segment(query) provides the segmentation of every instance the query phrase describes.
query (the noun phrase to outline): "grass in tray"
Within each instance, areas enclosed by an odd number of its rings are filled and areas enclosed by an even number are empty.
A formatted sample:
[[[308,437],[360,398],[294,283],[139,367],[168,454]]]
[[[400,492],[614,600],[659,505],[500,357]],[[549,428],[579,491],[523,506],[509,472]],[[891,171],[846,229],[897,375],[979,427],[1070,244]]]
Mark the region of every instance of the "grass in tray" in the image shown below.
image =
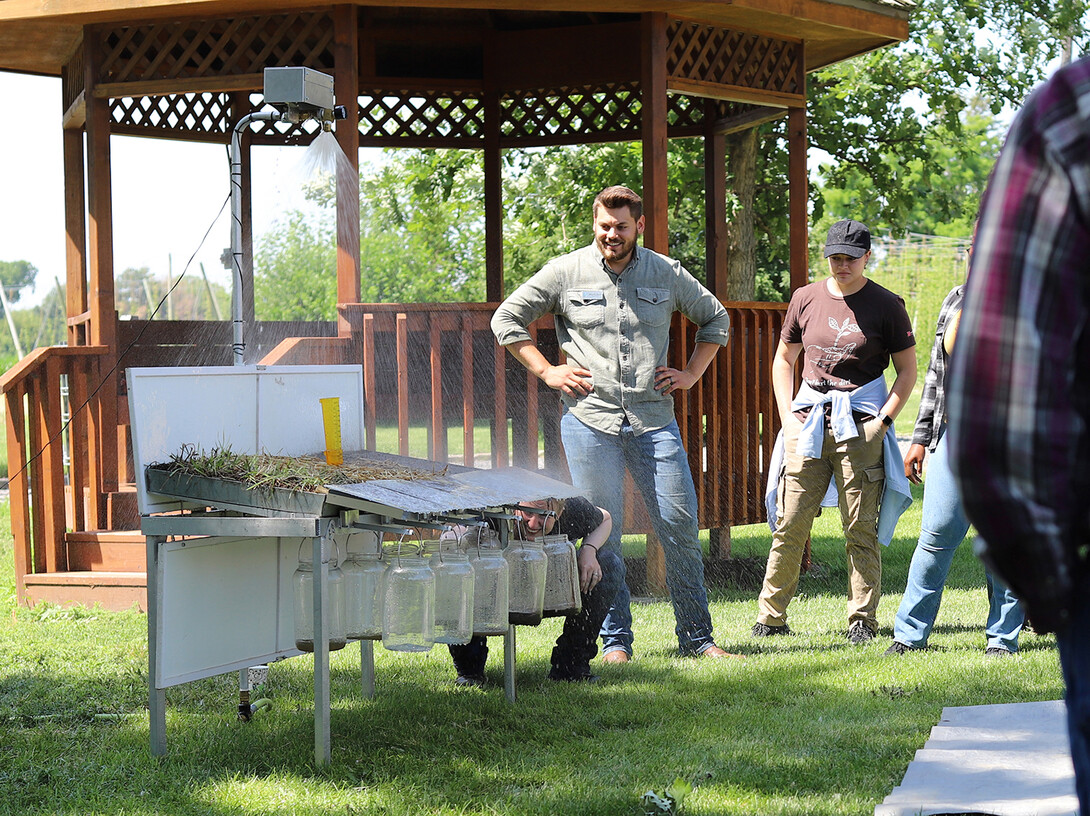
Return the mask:
[[[278,489],[317,493],[327,493],[326,485],[335,484],[354,484],[383,479],[414,480],[437,474],[396,464],[366,460],[353,461],[349,456],[342,465],[330,465],[319,455],[297,456],[281,456],[265,453],[243,454],[232,451],[229,447],[214,447],[208,451],[184,444],[179,453],[172,455],[168,463],[152,465],[175,475],[192,476],[241,482],[251,489]]]

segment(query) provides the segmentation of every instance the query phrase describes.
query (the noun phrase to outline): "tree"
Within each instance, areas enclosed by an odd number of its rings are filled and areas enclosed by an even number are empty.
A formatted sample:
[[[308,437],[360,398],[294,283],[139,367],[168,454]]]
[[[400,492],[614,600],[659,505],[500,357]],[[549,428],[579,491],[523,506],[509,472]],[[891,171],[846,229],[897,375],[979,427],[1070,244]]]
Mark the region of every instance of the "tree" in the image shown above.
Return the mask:
[[[894,225],[906,223],[919,204],[921,186],[942,178],[954,164],[975,161],[976,142],[966,138],[963,125],[973,119],[965,115],[974,97],[994,115],[1019,106],[1030,90],[1045,78],[1049,64],[1059,56],[1067,37],[1083,52],[1090,43],[1087,0],[1050,4],[1027,0],[920,0],[910,17],[910,40],[895,47],[879,50],[811,74],[808,82],[810,143],[830,156],[820,170],[823,184],[814,190],[814,215],[820,219],[826,204],[823,187],[856,190],[861,179],[869,190],[863,202],[872,219]],[[928,198],[932,218],[940,223],[965,218],[967,205],[975,210],[974,197]]]
[[[38,272],[37,268],[25,260],[16,261],[0,261],[0,283],[4,288],[4,293],[9,303],[14,304],[18,302],[24,290],[33,286]]]
[[[263,320],[288,320],[329,321],[335,319],[336,299],[336,242],[334,229],[330,225],[309,220],[300,212],[296,211],[289,214],[285,222],[255,243],[254,262],[254,292],[256,317]]]

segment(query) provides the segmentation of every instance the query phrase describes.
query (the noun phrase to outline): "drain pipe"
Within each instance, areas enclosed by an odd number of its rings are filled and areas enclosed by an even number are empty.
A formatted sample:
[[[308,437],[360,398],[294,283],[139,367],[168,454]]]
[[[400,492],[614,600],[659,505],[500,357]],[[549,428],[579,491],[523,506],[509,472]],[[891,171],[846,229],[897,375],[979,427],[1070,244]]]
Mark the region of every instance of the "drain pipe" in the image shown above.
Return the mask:
[[[231,219],[230,267],[232,272],[232,344],[234,365],[244,365],[244,323],[243,319],[242,230],[241,212],[242,208],[242,178],[241,133],[251,123],[257,121],[281,121],[284,115],[278,110],[253,112],[242,117],[233,129],[230,147]]]

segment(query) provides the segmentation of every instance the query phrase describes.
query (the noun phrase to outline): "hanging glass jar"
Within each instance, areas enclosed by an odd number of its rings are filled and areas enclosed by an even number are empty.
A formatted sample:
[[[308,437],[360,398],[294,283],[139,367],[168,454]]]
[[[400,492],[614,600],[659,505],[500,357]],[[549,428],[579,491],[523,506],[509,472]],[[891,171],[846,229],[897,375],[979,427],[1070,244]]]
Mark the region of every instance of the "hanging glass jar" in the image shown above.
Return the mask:
[[[480,525],[469,529],[460,539],[460,546],[465,549],[474,571],[473,635],[481,636],[502,635],[507,633],[509,622],[509,603],[510,593],[509,580],[510,570],[496,533],[486,526]]]
[[[344,582],[345,614],[346,639],[380,639],[382,635],[384,592],[384,574],[386,566],[382,561],[377,534],[369,532],[351,534],[346,542],[347,555],[341,568]]]
[[[384,647],[388,650],[418,652],[430,650],[434,642],[435,574],[417,546],[399,543],[385,555],[387,562],[384,578],[385,590],[382,639]]]
[[[547,535],[542,538],[543,548],[547,558],[547,569],[543,616],[550,617],[578,614],[582,611],[582,599],[579,583],[579,574],[575,547],[566,535]]]
[[[314,571],[312,541],[304,538],[299,547],[298,566],[293,575],[294,615],[295,647],[302,652],[314,652]],[[341,649],[346,645],[344,610],[344,596],[343,575],[338,566],[334,546],[329,558],[326,586],[327,633],[328,647],[330,651]],[[323,539],[323,548],[327,545]]]
[[[474,569],[466,553],[459,550],[457,540],[445,540],[428,547],[428,559],[435,577],[434,637],[436,643],[457,644],[467,644],[473,635],[474,585]]]
[[[503,554],[510,568],[510,586],[509,623],[516,625],[538,625],[543,615],[547,559],[541,541],[514,540],[509,543]]]

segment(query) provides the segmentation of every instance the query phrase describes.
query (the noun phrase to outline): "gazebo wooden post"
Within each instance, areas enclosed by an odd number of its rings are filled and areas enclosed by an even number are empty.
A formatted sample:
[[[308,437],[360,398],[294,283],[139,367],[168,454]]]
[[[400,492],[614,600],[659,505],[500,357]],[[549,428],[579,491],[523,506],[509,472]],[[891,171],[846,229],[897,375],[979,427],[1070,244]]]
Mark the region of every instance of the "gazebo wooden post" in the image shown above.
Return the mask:
[[[668,192],[667,75],[667,15],[660,12],[642,14],[641,73],[643,172],[643,197],[645,219],[644,246],[661,253],[668,253]],[[663,594],[666,589],[664,552],[655,534],[651,531],[646,538],[646,581],[648,588]]]
[[[805,108],[796,107],[791,109],[788,116],[789,168],[790,287],[792,292],[808,283],[808,181],[806,160],[807,148],[807,122]]]
[[[117,375],[114,371],[118,354],[113,265],[112,207],[109,98],[97,95],[97,78],[101,51],[94,27],[86,27],[84,33],[85,97],[86,109],[89,263],[89,343],[108,348],[106,356],[100,359],[99,366],[104,379],[99,394],[92,407],[97,427],[88,444],[97,446],[100,462],[99,489],[103,495],[118,491]],[[101,497],[93,511],[97,520],[102,521],[106,514]]]
[[[484,110],[483,127],[484,131],[483,148],[483,185],[485,217],[485,281],[487,302],[498,302],[503,300],[505,291],[503,265],[502,163],[500,119],[501,115],[500,95],[497,82],[498,75],[493,43],[489,42],[486,47],[483,94],[482,99]]]
[[[706,271],[706,285],[722,302],[727,300],[728,283],[726,203],[726,137],[718,132],[716,118],[717,106],[715,100],[705,99],[704,103],[705,201]],[[711,554],[712,558],[730,558],[730,526],[710,528],[709,533]],[[719,417],[709,417],[709,424],[716,422]],[[724,514],[716,513],[713,517],[720,518]]]
[[[333,8],[334,28],[334,87],[337,101],[345,106],[348,117],[336,125],[336,138],[347,159],[352,172],[350,178],[344,178],[338,173],[336,180],[337,244],[337,303],[359,303],[361,298],[360,247],[359,161],[359,53],[358,14],[356,5],[343,5]],[[338,336],[351,336],[352,327],[342,313],[338,310]]]
[[[84,145],[85,108],[82,100],[72,105],[74,110],[62,111],[63,127],[62,145],[65,185],[64,207],[66,238],[66,317],[72,319],[84,316],[88,306],[86,271],[86,203]],[[67,341],[70,346],[86,345],[88,341],[86,321],[69,323]],[[68,85],[70,80],[67,74],[69,67],[65,66],[61,85]]]
[[[705,183],[706,286],[722,301],[727,301],[728,267],[728,250],[726,208],[726,137],[717,132],[715,100],[704,100],[705,118],[704,133]]]

